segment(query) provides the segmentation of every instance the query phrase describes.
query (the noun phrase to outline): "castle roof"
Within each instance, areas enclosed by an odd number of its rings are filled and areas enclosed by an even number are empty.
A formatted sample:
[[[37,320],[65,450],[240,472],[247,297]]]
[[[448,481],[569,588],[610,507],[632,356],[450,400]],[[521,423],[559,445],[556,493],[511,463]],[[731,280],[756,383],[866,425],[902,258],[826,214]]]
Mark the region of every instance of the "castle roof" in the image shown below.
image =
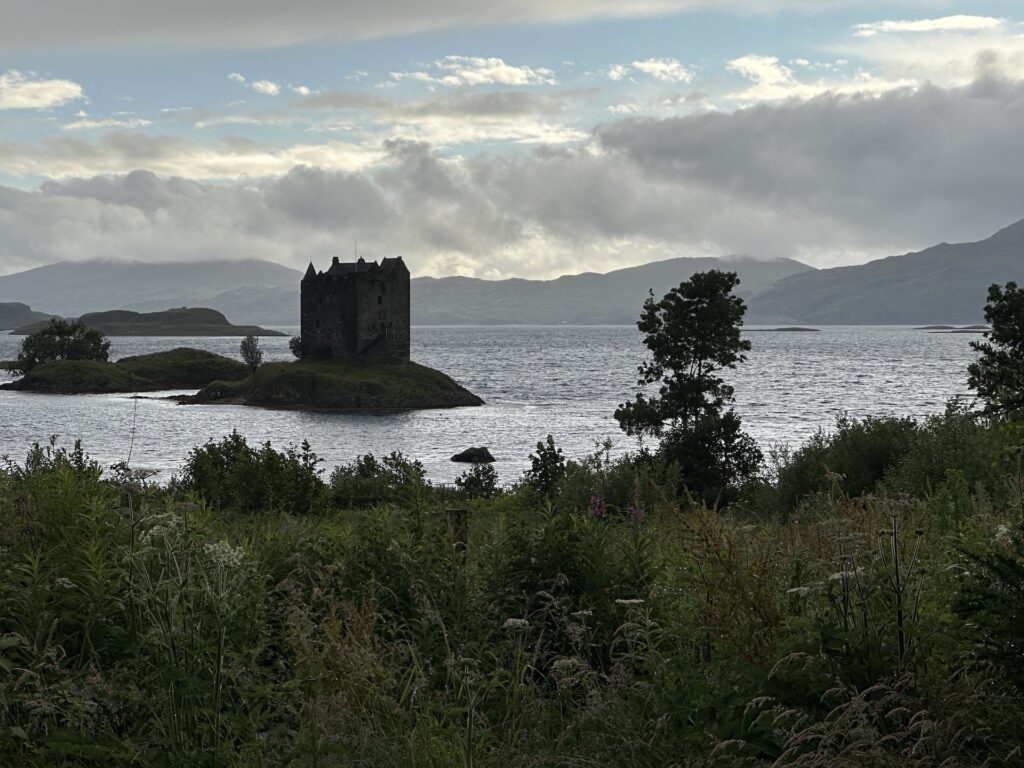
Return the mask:
[[[304,275],[303,280],[314,278],[318,275],[311,261]]]

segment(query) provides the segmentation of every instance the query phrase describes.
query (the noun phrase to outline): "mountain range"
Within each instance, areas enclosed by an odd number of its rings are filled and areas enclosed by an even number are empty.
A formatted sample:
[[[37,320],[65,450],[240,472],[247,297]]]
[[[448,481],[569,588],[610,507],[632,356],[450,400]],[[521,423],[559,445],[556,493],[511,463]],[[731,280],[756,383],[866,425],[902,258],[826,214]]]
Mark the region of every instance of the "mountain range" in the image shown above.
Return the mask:
[[[649,288],[659,296],[697,271],[714,268],[738,271],[741,281],[740,293],[748,302],[748,324],[965,324],[981,322],[988,285],[1013,280],[1024,282],[1024,221],[1020,221],[977,243],[941,244],[923,250],[852,266],[818,270],[791,259],[761,260],[740,256],[716,258],[676,258],[613,271],[563,276],[552,280],[486,280],[464,277],[416,278],[411,282],[413,324],[628,324],[636,321]],[[66,262],[0,277],[0,302],[22,302],[36,309],[68,316],[113,309],[149,312],[184,306],[218,309],[234,323],[297,326],[300,272],[269,261],[247,260],[152,264],[114,261]]]

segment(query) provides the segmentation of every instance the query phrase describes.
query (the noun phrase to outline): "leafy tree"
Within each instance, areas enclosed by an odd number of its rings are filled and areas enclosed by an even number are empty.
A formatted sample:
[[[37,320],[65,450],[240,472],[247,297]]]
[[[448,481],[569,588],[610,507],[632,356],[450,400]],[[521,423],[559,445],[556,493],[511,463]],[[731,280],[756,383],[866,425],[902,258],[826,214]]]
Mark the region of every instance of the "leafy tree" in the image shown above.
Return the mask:
[[[16,367],[22,374],[26,374],[38,365],[55,360],[89,360],[104,361],[108,360],[110,343],[102,333],[94,329],[90,329],[78,322],[69,322],[62,319],[52,319],[46,327],[26,337],[19,352]]]
[[[498,474],[492,465],[488,463],[474,463],[469,469],[455,479],[455,484],[462,493],[469,498],[491,498],[500,494],[498,486]]]
[[[541,494],[547,496],[553,494],[566,471],[566,463],[562,450],[556,447],[553,436],[549,434],[544,442],[537,442],[536,453],[530,455],[531,468],[525,473],[525,481]]]
[[[295,336],[290,338],[289,343],[289,349],[294,357],[301,359],[302,355],[301,336]]]
[[[743,361],[751,343],[741,338],[741,324],[745,309],[744,301],[732,292],[740,284],[736,273],[714,270],[696,273],[658,301],[651,292],[637,326],[645,335],[644,341],[652,357],[638,367],[640,387],[658,384],[657,395],[638,394],[633,402],[622,404],[614,414],[622,429],[631,436],[648,436],[661,439],[660,455],[680,466],[684,487],[713,501],[731,485],[756,473],[763,457],[751,438],[741,431],[740,419],[732,410],[722,411],[734,401],[734,391],[719,374]]]
[[[254,374],[263,361],[263,353],[259,339],[254,335],[248,335],[241,341],[240,350],[243,361],[248,365],[252,373]]]
[[[994,284],[989,288],[988,301],[985,307],[985,318],[992,328],[985,335],[985,342],[971,342],[971,348],[980,353],[979,359],[969,366],[969,384],[986,402],[985,412],[998,414],[1024,410],[1024,289],[1019,288],[1015,282],[1008,282],[1005,287]]]

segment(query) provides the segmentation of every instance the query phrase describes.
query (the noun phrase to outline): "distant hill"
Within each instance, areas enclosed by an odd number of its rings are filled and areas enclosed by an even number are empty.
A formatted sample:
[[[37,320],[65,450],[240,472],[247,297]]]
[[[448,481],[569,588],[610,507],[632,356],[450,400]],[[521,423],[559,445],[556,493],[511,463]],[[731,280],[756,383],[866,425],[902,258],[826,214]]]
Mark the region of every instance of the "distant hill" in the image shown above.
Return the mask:
[[[745,297],[764,289],[780,279],[812,268],[792,260],[761,261],[743,257],[711,258],[677,258],[609,272],[565,276],[552,280],[485,280],[462,277],[412,279],[412,317],[415,324],[615,324],[636,322],[649,288],[663,292],[699,271],[715,268],[736,270],[742,279],[741,292]],[[70,317],[112,307],[149,313],[183,305],[211,307],[226,315],[232,322],[268,325],[298,325],[300,272],[266,261],[221,262],[150,265],[152,264],[102,262],[62,263],[0,278],[0,299],[11,296],[34,302],[45,296],[46,306]]]
[[[983,310],[989,285],[1013,280],[1024,284],[1024,224],[1022,220],[979,242],[956,244],[943,243],[922,251],[882,259],[862,265],[813,271],[787,277],[751,300],[747,321],[755,323],[870,324],[969,324],[983,322]]]
[[[79,322],[90,328],[98,330],[109,336],[234,336],[241,337],[249,335],[264,336],[281,336],[285,334],[251,325],[233,325],[218,311],[206,308],[186,308],[185,307],[151,313],[141,313],[124,310],[117,310],[85,314],[78,318]],[[46,326],[47,321],[24,326],[14,331],[14,335],[27,335]]]
[[[0,330],[8,330],[32,323],[45,321],[54,316],[42,312],[34,311],[26,304],[18,302],[0,303]]]
[[[221,308],[206,300],[223,293],[241,289],[287,288],[298,285],[302,273],[272,262],[255,260],[151,264],[140,262],[91,261],[59,263],[0,277],[0,301],[22,302],[70,317],[76,317],[86,313],[119,309],[150,311],[184,306]],[[262,322],[251,318],[238,318],[228,314],[233,322]]]
[[[811,270],[807,265],[787,259],[765,261],[742,257],[718,258],[677,258],[613,271],[605,274],[589,273],[565,276],[547,281],[514,279],[493,281],[462,277],[418,278],[412,281],[412,314],[414,324],[429,325],[458,324],[632,324],[638,319],[649,289],[660,296],[696,272],[712,269],[735,270],[741,278],[740,294],[749,297],[785,277]]]

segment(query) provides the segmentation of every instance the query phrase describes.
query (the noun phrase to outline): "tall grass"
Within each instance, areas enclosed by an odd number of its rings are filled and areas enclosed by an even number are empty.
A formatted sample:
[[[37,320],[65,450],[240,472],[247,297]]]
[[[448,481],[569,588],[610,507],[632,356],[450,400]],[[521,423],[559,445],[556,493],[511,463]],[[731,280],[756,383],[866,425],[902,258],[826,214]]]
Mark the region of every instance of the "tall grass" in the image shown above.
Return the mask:
[[[536,467],[507,492],[495,495],[430,487],[418,465],[399,455],[340,468],[326,484],[310,448],[280,453],[233,436],[194,450],[181,480],[161,487],[124,468],[103,471],[81,451],[38,446],[0,472],[0,764],[14,766],[684,766],[1023,765],[1019,596],[1024,584],[1018,428],[1009,422],[982,422],[956,409],[924,422],[843,421],[779,464],[778,477],[751,483],[727,509],[710,507],[679,494],[678,469],[641,454],[612,462],[602,447],[584,461],[563,461],[552,444],[539,447]]]

